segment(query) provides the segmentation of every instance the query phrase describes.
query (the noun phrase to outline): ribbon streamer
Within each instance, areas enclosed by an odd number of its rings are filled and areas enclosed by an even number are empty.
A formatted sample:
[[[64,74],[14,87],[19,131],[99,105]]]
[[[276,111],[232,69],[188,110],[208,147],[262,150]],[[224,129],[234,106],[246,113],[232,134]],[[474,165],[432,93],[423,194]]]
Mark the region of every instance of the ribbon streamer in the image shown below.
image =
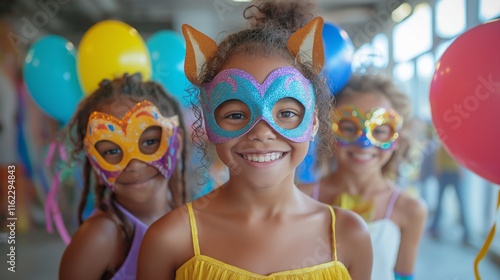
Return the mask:
[[[496,219],[486,239],[474,261],[474,271],[476,280],[481,280],[481,279],[478,266],[479,266],[479,262],[483,259],[487,252],[495,235],[496,227]],[[500,189],[498,192],[496,210],[497,215],[500,207]]]
[[[56,199],[60,184],[61,179],[62,171],[58,171],[52,180],[51,186],[46,198],[45,207],[46,229],[48,233],[53,233],[53,227],[52,222],[54,223],[61,238],[66,245],[70,244],[71,238],[67,230],[65,225]],[[63,145],[54,141],[50,146],[45,161],[46,166],[50,167],[56,148],[58,149],[61,159],[65,161],[67,160],[67,155]]]

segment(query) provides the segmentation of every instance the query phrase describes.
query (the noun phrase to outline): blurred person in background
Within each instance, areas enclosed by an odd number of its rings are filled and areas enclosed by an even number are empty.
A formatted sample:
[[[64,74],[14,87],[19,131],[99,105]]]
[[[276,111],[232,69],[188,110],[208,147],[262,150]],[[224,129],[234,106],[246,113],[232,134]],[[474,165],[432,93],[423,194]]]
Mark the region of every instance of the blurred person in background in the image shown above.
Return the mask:
[[[444,146],[440,146],[436,154],[434,165],[435,165],[435,175],[438,181],[438,188],[439,186],[437,204],[433,220],[429,230],[430,235],[435,238],[439,238],[441,233],[439,227],[442,216],[443,204],[443,194],[447,187],[451,185],[455,191],[457,197],[460,214],[460,222],[463,229],[463,234],[462,241],[466,244],[470,244],[470,231],[465,214],[465,194],[462,181],[463,177],[463,171],[461,167],[450,155]]]

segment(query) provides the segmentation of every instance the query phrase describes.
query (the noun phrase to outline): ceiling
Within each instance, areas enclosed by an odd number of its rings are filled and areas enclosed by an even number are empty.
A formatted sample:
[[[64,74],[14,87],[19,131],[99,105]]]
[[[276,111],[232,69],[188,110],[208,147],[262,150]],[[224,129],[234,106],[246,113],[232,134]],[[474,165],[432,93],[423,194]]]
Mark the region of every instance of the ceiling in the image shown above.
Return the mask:
[[[136,28],[143,37],[164,29],[171,29],[179,31],[182,23],[188,23],[215,39],[223,31],[230,31],[243,27],[245,23],[242,14],[248,3],[235,2],[231,0],[90,0],[22,0],[9,1],[0,0],[0,9],[3,17],[8,17],[14,21],[20,35],[29,31],[28,26],[30,22],[38,31],[37,36],[48,34],[56,34],[64,36],[73,42],[78,43],[85,31],[97,22],[108,19],[115,19],[123,21]],[[365,34],[376,34],[370,29],[381,27],[384,20],[388,21],[388,16],[400,0],[316,0],[318,14],[324,17],[325,21],[340,25],[352,38],[354,34],[364,30]],[[376,21],[380,24],[370,24]],[[354,44],[359,45],[359,41]],[[27,38],[33,40],[36,38]]]

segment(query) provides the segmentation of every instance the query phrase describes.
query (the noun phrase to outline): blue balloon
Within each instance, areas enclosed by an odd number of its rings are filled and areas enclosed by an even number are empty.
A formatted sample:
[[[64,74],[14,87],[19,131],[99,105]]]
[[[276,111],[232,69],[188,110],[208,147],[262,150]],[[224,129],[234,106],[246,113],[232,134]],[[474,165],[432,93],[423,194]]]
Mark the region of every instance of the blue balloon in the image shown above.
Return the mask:
[[[70,119],[83,96],[83,92],[80,85],[77,73],[76,62],[76,50],[73,44],[64,38],[56,35],[48,35],[35,42],[28,51],[24,61],[23,77],[28,90],[37,105],[46,113],[53,118],[64,124]]]
[[[302,184],[310,184],[318,182],[319,180],[318,172],[316,170],[316,166],[317,162],[316,159],[317,143],[316,139],[310,143],[308,151],[303,161],[296,169],[295,176],[297,183]]]
[[[329,23],[325,23],[323,29],[322,35],[324,43],[325,60],[324,73],[326,77],[328,87],[333,94],[337,93],[346,85],[350,78],[352,73],[352,68],[351,66],[354,47],[352,42],[345,30],[336,25]]]
[[[183,107],[188,107],[190,104],[185,90],[191,85],[184,73],[184,65],[186,49],[184,38],[179,34],[173,31],[168,30],[164,30],[155,33],[147,40],[146,44],[150,53],[152,64],[152,71],[153,69],[152,79],[160,84],[180,102]]]

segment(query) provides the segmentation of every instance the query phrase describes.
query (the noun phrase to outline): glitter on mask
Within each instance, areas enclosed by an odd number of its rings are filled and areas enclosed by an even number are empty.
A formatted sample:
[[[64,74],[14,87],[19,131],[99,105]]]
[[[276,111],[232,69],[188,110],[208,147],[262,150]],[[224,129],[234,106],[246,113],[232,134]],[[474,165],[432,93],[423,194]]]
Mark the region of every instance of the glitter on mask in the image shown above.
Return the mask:
[[[314,116],[315,97],[313,85],[296,69],[292,67],[282,67],[271,72],[261,85],[248,73],[239,69],[226,69],[217,74],[211,82],[204,85],[202,95],[204,118],[208,137],[213,143],[218,144],[240,137],[249,132],[258,122],[262,120],[269,124],[277,133],[294,142],[305,142],[311,139]],[[250,108],[250,119],[246,127],[233,131],[223,130],[215,120],[214,113],[218,106],[229,100],[240,100]],[[295,128],[291,129],[282,128],[275,123],[272,113],[272,110],[277,101],[286,98],[292,98],[298,101],[305,109],[304,116],[301,123]]]

